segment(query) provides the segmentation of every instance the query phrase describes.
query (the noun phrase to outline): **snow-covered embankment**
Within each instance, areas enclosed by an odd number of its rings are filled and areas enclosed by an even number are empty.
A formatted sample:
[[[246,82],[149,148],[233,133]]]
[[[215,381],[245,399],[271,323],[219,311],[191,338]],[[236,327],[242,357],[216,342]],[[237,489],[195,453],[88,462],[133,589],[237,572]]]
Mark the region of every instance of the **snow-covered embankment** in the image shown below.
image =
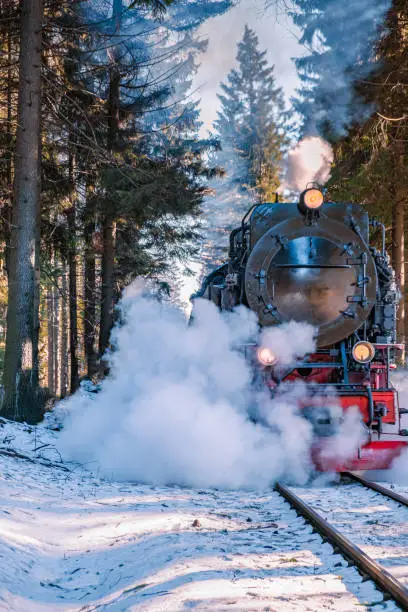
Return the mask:
[[[64,610],[179,610],[183,609],[216,610],[363,610],[368,603],[382,602],[382,596],[370,582],[363,583],[360,575],[315,534],[276,493],[270,490],[260,492],[203,490],[175,487],[161,487],[104,481],[79,466],[69,465],[69,472],[46,462],[58,463],[58,433],[5,422],[0,427],[0,450],[18,451],[35,462],[0,453],[0,610]],[[397,609],[392,603],[382,604],[381,609]]]

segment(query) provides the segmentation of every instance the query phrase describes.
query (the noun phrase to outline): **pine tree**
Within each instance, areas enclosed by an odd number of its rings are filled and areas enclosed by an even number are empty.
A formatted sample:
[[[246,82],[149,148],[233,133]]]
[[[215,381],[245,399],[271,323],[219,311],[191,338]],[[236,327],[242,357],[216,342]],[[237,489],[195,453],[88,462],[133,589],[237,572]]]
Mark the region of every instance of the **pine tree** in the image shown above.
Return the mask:
[[[202,178],[209,176],[203,160],[204,155],[213,145],[213,141],[200,141],[197,136],[198,108],[186,99],[187,92],[191,87],[191,75],[196,68],[195,57],[206,47],[203,42],[195,40],[192,32],[209,17],[226,11],[232,4],[231,0],[209,0],[204,8],[201,2],[195,1],[180,5],[176,2],[167,2],[167,12],[163,15],[164,4],[148,2],[132,3],[128,7],[124,1],[114,0],[110,31],[114,27],[115,35],[107,31],[109,79],[105,86],[108,124],[107,148],[114,163],[105,164],[100,175],[102,191],[99,201],[99,212],[103,219],[102,300],[99,351],[101,357],[108,345],[110,329],[113,323],[113,307],[124,284],[139,274],[161,274],[175,258],[185,258],[187,250],[181,243],[191,240],[193,224],[184,223],[183,218],[197,215],[204,190]],[[151,28],[152,15],[145,9],[150,6],[162,12],[160,27]],[[127,248],[130,240],[133,248]]]
[[[246,25],[243,39],[238,45],[237,61],[238,66],[230,71],[226,83],[221,83],[222,92],[219,96],[221,106],[214,124],[215,132],[212,136],[219,139],[221,150],[213,156],[213,162],[224,169],[225,175],[212,182],[213,194],[206,198],[204,210],[209,221],[202,256],[209,268],[219,264],[225,259],[229,232],[238,225],[250,206],[256,202],[274,201],[280,182],[279,176],[283,157],[287,144],[287,135],[288,125],[282,91],[275,83],[274,67],[268,65],[265,51],[260,51],[258,39],[255,33]]]
[[[17,125],[18,77],[25,75],[26,64],[17,60],[23,54],[25,9],[41,6],[40,0],[0,0],[0,70],[5,84],[0,93],[0,110],[3,121],[0,179],[2,264],[10,257],[7,267],[9,273],[8,346],[21,344],[17,334],[22,311],[30,310],[28,335],[23,350],[23,376],[14,373],[15,355],[8,352],[6,360],[4,415],[36,421],[42,415],[36,400],[39,361],[41,386],[57,397],[74,391],[86,370],[91,377],[98,369],[96,346],[103,308],[102,284],[109,284],[109,316],[122,288],[139,274],[167,281],[175,262],[185,261],[194,250],[197,239],[197,219],[206,188],[205,179],[214,174],[206,165],[206,154],[215,147],[212,139],[199,140],[199,111],[188,98],[197,57],[206,45],[193,34],[203,21],[230,8],[234,0],[194,0],[184,3],[167,0],[87,0],[46,0],[41,22],[36,14],[35,38],[42,44],[36,46],[34,80],[24,79],[26,89],[40,81],[41,107],[35,93],[31,100],[30,126],[36,126],[38,156],[34,152],[34,138],[25,152],[31,152],[23,171],[36,167],[26,209],[37,212],[30,217],[35,226],[34,257],[22,256],[16,265],[17,250],[3,247],[17,245],[18,233],[28,228],[20,223],[21,203],[17,196],[22,174],[16,149]],[[25,290],[17,295],[15,289],[26,281],[18,272],[30,264],[30,299],[20,312],[15,309]],[[110,222],[117,227],[116,241],[111,245],[111,239]],[[111,316],[104,328],[105,346],[112,322]],[[11,198],[13,181],[17,197]],[[36,269],[32,288],[32,263]],[[13,384],[21,385],[15,395]]]
[[[221,142],[222,150],[221,160],[225,164],[229,181],[243,190],[255,192],[260,201],[271,201],[279,185],[279,172],[285,146],[284,117],[284,104],[282,90],[275,86],[274,67],[267,64],[266,51],[260,51],[258,37],[247,25],[242,40],[238,45],[238,68],[231,70],[227,78],[227,83],[220,84],[223,93],[219,95],[221,107],[214,125],[216,133]]]

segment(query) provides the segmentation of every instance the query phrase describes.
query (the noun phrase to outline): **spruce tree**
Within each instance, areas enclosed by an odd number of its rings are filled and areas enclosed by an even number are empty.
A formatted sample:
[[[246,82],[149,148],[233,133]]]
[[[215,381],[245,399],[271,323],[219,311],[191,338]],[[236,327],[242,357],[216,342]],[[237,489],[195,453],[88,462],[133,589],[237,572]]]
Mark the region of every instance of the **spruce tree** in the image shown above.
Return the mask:
[[[244,191],[254,192],[260,201],[271,201],[279,185],[279,171],[285,145],[284,121],[284,104],[282,90],[275,85],[274,66],[269,66],[266,57],[266,51],[260,51],[258,37],[247,25],[242,40],[238,45],[238,68],[230,71],[226,83],[221,84],[222,92],[219,96],[221,107],[214,125],[217,135],[221,141],[222,153],[220,159],[224,164],[230,182]]]
[[[111,312],[122,288],[138,274],[167,280],[175,262],[187,259],[197,243],[196,226],[207,177],[213,173],[207,168],[207,153],[215,142],[198,138],[199,110],[189,97],[197,57],[206,44],[194,33],[198,26],[211,16],[225,12],[235,0],[194,0],[184,3],[168,0],[46,0],[40,28],[37,13],[35,37],[40,39],[34,54],[27,54],[22,20],[27,8],[42,6],[40,1],[0,0],[0,71],[5,85],[0,94],[0,109],[3,121],[0,179],[0,249],[0,317],[8,296],[8,342],[5,377],[5,400],[0,409],[4,415],[36,421],[41,417],[43,401],[49,399],[46,386],[54,397],[74,391],[87,368],[90,377],[98,371],[96,344],[104,302]],[[31,211],[35,200],[39,205],[30,220],[35,221],[34,257],[20,256],[29,228],[19,222],[22,168],[15,151],[21,143],[21,129],[26,123],[26,108],[17,108],[19,77],[23,75],[24,95],[40,78],[40,88],[35,87],[29,118],[30,158],[23,166],[24,173],[37,168],[28,198]],[[116,242],[108,245],[112,232],[105,232],[107,219],[117,226]],[[26,68],[35,58],[35,81],[24,77]],[[23,309],[17,308],[26,291],[22,283],[32,288]],[[19,329],[26,329],[22,359],[18,355],[22,346]],[[9,274],[9,297],[3,289],[5,271]],[[112,318],[105,318],[105,346]],[[31,154],[39,138],[41,157]],[[28,60],[17,65],[24,46]],[[101,296],[103,285],[109,285],[110,294]],[[24,120],[17,122],[17,109]],[[41,88],[41,108],[37,97]],[[37,136],[31,139],[33,125]],[[18,296],[15,287],[22,287]]]
[[[213,136],[219,139],[221,149],[213,157],[214,164],[218,164],[225,172],[224,176],[213,181],[213,194],[205,200],[204,208],[208,223],[202,257],[211,268],[225,260],[229,233],[231,229],[239,224],[243,216],[254,203],[273,201],[280,183],[279,178],[282,159],[287,145],[287,131],[288,127],[282,90],[275,83],[274,66],[268,65],[265,51],[260,50],[257,35],[246,25],[242,41],[238,44],[237,67],[231,70],[225,83],[221,83],[222,93],[218,95],[221,106],[214,124],[215,132]]]

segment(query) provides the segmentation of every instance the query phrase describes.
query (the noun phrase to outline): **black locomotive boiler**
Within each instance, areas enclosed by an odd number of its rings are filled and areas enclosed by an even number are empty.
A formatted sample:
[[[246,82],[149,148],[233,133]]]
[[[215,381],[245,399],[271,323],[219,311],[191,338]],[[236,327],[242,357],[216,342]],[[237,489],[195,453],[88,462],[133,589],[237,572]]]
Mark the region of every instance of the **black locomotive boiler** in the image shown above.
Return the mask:
[[[259,346],[254,349],[263,380],[274,395],[282,383],[299,380],[309,383],[310,393],[303,399],[300,408],[313,425],[316,437],[314,452],[315,462],[320,469],[330,470],[387,468],[406,445],[400,433],[400,412],[397,393],[390,380],[396,352],[404,348],[396,342],[396,315],[400,296],[385,248],[385,230],[383,225],[370,219],[360,205],[325,202],[323,193],[314,186],[301,193],[299,202],[254,205],[231,235],[228,261],[206,277],[200,291],[195,297],[203,297],[213,301],[221,310],[231,310],[241,303],[255,312],[262,327],[293,321],[307,322],[316,328],[316,351],[291,364],[278,363],[271,349]],[[357,405],[366,427],[367,438],[347,462],[324,451],[335,430],[330,423],[330,409],[322,413],[322,405],[334,395],[344,412]],[[370,245],[370,229],[382,232],[382,246],[380,250]]]

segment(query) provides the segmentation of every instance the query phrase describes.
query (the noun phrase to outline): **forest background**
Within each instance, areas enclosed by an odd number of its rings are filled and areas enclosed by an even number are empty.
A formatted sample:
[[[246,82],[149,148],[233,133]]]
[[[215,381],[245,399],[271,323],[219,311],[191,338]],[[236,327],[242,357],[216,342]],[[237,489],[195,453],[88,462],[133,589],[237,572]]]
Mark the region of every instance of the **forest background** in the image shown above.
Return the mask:
[[[223,252],[225,234],[253,201],[271,201],[280,185],[282,161],[292,141],[308,131],[313,116],[315,129],[333,145],[334,161],[327,194],[334,199],[359,202],[386,224],[388,245],[403,297],[399,311],[398,330],[400,342],[408,336],[408,292],[405,285],[406,226],[408,115],[408,1],[393,0],[380,27],[373,31],[371,47],[348,72],[346,85],[340,77],[333,90],[322,86],[331,79],[315,77],[332,62],[334,79],[338,49],[348,49],[350,32],[332,17],[338,4],[333,0],[294,0],[287,4],[308,52],[296,62],[302,86],[289,107],[253,31],[247,27],[237,49],[237,64],[220,87],[220,110],[209,137],[200,136],[200,107],[192,93],[194,76],[207,43],[197,33],[204,21],[230,10],[236,0],[88,0],[0,0],[0,239],[2,244],[0,282],[0,363],[4,387],[0,415],[36,423],[53,400],[76,391],[83,376],[95,380],[103,375],[115,307],[123,288],[139,275],[153,280],[163,295],[171,291],[175,300],[182,271],[198,258],[214,264]],[[339,100],[348,111],[347,121],[341,119]]]

